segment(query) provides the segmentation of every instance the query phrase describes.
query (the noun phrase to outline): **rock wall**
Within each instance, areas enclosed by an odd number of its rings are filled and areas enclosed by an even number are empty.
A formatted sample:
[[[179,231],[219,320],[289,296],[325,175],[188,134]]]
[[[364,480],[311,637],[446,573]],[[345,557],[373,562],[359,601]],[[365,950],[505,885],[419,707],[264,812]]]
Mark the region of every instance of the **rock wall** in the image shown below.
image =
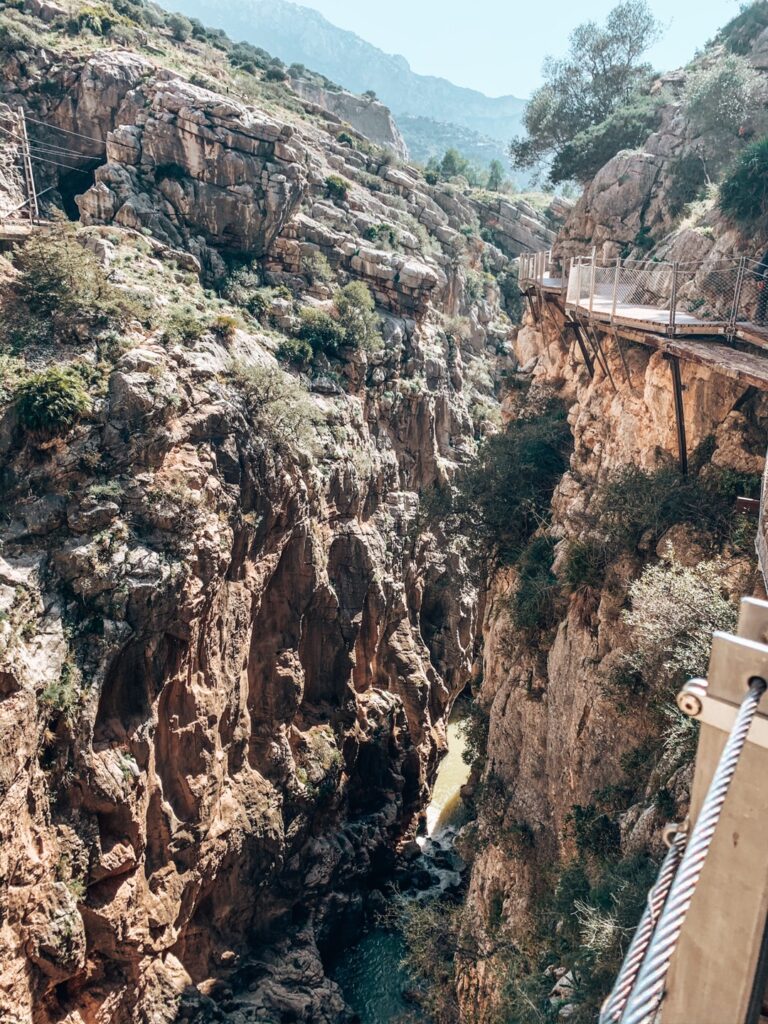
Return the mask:
[[[473,960],[459,958],[457,989],[463,1021],[493,1022],[503,1019],[503,994],[510,977],[509,948],[499,954],[499,932],[493,916],[500,905],[506,939],[525,948],[530,939],[534,915],[554,864],[567,863],[575,856],[569,817],[574,805],[589,806],[597,793],[624,778],[626,755],[653,738],[656,725],[640,706],[631,712],[607,683],[633,645],[632,631],[623,618],[629,582],[638,575],[641,561],[627,554],[611,565],[599,593],[572,594],[551,639],[541,645],[519,631],[509,610],[520,578],[513,568],[498,573],[492,580],[484,612],[484,669],[478,700],[490,718],[485,778],[494,777],[503,795],[499,809],[503,831],[530,828],[532,851],[510,849],[493,826],[487,810],[481,811],[465,919],[465,939],[478,950]],[[550,530],[560,540],[553,570],[560,571],[569,541],[581,537],[597,484],[628,464],[652,470],[678,456],[670,368],[662,353],[623,341],[626,371],[612,339],[604,346],[616,389],[599,369],[591,380],[575,345],[567,349],[555,325],[547,318],[543,325],[528,322],[519,332],[515,347],[519,363],[532,369],[534,386],[567,401],[575,449],[570,466],[554,494]],[[749,475],[763,471],[768,399],[747,386],[692,363],[681,362],[689,451],[708,438],[714,438],[711,465]],[[666,819],[685,817],[691,768],[685,766],[667,784],[677,806],[673,813],[642,801],[622,818],[622,849],[662,852],[661,831]],[[673,557],[683,564],[697,564],[707,550],[697,532],[675,526],[645,556]],[[732,550],[723,554],[723,571],[734,596],[761,590],[754,558]],[[506,404],[509,416],[518,414],[514,398]]]
[[[507,361],[510,329],[497,280],[510,266],[502,250],[481,241],[472,207],[450,189],[431,189],[413,169],[377,166],[370,156],[337,142],[323,117],[279,116],[202,88],[126,49],[83,56],[31,48],[11,55],[2,68],[2,93],[52,127],[82,134],[72,153],[84,162],[100,139],[107,145],[93,184],[75,196],[83,218],[77,237],[103,261],[112,281],[149,303],[161,321],[179,294],[201,316],[232,309],[201,286],[225,279],[228,259],[245,259],[262,282],[291,287],[293,299],[327,309],[334,288],[353,279],[369,282],[382,320],[382,347],[314,367],[286,398],[290,437],[254,409],[247,368],[271,368],[287,388],[293,378],[278,371],[274,353],[294,324],[291,302],[273,293],[268,331],[249,318],[226,332],[177,341],[137,321],[111,342],[84,327],[68,347],[24,352],[30,369],[57,363],[87,366],[98,391],[92,413],[62,439],[28,434],[5,395],[0,428],[3,517],[0,568],[0,715],[3,736],[0,875],[0,1016],[17,1024],[114,1024],[184,1020],[345,1021],[349,1014],[322,961],[361,924],[366,896],[423,808],[445,738],[446,713],[467,680],[475,652],[477,599],[458,544],[440,549],[418,516],[420,494],[470,458],[495,406],[494,375]],[[328,193],[329,174],[345,175],[345,197]],[[59,170],[42,169],[62,196],[69,185]]]
[[[383,103],[371,98],[357,96],[342,89],[332,90],[323,88],[310,80],[300,79],[292,79],[292,87],[299,96],[335,115],[373,143],[384,147],[401,160],[407,161],[409,156],[406,144],[389,109]]]

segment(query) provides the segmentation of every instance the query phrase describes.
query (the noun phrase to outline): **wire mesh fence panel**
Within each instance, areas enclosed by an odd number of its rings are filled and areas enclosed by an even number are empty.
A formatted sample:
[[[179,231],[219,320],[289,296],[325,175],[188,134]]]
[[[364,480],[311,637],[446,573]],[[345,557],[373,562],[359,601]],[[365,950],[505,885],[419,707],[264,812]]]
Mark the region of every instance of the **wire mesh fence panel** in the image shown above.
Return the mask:
[[[566,302],[571,305],[576,305],[579,303],[580,289],[580,279],[583,268],[580,260],[575,260],[571,263],[566,296]]]
[[[620,267],[616,289],[616,316],[631,319],[645,320],[655,322],[669,323],[672,302],[674,271],[673,265],[664,263],[650,264],[627,262]]]
[[[603,313],[610,313],[612,309],[616,274],[616,267],[595,266],[591,279],[591,306],[594,312]]]
[[[681,265],[678,271],[678,283],[676,313],[677,322],[681,325],[693,321],[729,323],[732,319],[740,274],[740,264],[736,261],[723,261],[719,263]]]
[[[736,322],[749,323],[768,330],[768,268],[765,264],[750,260],[745,260],[736,310]]]

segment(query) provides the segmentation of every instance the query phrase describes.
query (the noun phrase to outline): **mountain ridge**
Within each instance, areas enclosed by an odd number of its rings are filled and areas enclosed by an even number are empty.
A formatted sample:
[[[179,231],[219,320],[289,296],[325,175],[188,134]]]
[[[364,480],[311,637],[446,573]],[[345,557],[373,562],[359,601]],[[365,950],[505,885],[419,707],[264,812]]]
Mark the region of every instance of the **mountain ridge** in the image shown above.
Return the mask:
[[[330,78],[345,88],[360,93],[372,89],[397,117],[427,118],[445,124],[454,124],[505,145],[519,131],[525,100],[511,95],[491,97],[469,87],[457,85],[445,78],[416,73],[403,55],[386,53],[350,30],[338,28],[318,11],[287,0],[259,0],[251,5],[238,0],[226,0],[216,6],[216,25],[232,36],[264,48],[287,63],[300,63]],[[179,10],[206,23],[211,20],[211,9],[205,0],[181,0]],[[416,151],[424,147],[412,124],[403,131],[410,149]]]

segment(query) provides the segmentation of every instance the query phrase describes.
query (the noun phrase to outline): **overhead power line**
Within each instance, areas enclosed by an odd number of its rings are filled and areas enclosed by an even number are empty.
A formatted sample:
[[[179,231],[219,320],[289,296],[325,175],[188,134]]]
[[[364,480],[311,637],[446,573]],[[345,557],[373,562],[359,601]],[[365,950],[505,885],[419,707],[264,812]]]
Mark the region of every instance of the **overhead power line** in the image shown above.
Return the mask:
[[[48,123],[27,115],[27,120],[32,123],[38,124],[50,129],[81,138],[104,145],[104,141],[100,139],[54,125]]]

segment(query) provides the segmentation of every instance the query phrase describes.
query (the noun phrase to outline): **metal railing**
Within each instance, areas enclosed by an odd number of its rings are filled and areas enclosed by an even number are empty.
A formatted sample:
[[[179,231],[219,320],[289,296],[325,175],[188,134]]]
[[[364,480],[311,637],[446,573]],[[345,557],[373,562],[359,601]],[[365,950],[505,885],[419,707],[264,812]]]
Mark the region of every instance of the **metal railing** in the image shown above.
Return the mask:
[[[520,256],[519,281],[523,289],[534,287],[562,293],[566,306],[588,313],[592,318],[605,322],[646,324],[669,333],[711,333],[734,334],[740,325],[763,329],[768,336],[768,266],[745,258],[682,262],[666,262],[654,260],[598,260],[596,253],[560,263],[550,251]]]

